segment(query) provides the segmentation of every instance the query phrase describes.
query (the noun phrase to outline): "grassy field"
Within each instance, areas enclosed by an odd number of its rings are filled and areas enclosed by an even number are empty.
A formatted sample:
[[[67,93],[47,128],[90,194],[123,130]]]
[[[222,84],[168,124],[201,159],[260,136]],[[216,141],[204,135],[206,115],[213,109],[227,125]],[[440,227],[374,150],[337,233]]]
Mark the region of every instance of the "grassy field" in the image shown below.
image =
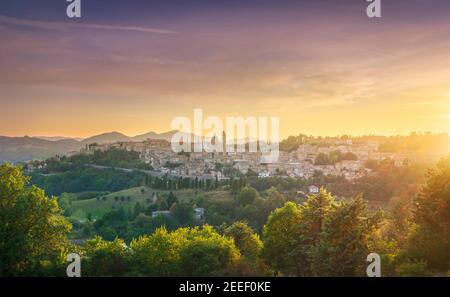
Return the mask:
[[[167,195],[171,192],[167,190],[158,190],[147,187],[135,187],[93,198],[84,200],[72,200],[71,207],[71,217],[80,220],[86,219],[89,213],[91,214],[93,218],[98,218],[107,212],[122,207],[127,211],[133,211],[135,204],[138,202],[145,207],[155,200],[157,196]],[[186,201],[198,197],[203,196],[208,200],[227,200],[231,198],[228,191],[218,190],[204,192],[191,189],[185,189],[181,190],[176,190],[172,191],[179,200]],[[77,196],[76,194],[66,193],[63,195],[71,195],[72,198]]]
[[[133,211],[136,203],[138,202],[144,207],[155,201],[157,197],[168,195],[171,191],[167,190],[159,190],[142,186],[126,189],[118,192],[108,193],[89,199],[79,200],[82,195],[86,196],[86,193],[63,193],[72,200],[70,208],[71,212],[70,217],[75,220],[86,220],[89,214],[95,219],[99,218],[109,211],[123,207],[125,211]],[[182,190],[176,190],[172,191],[179,200],[184,201],[188,201],[199,197],[203,197],[207,203],[213,203],[219,205],[227,205],[233,198],[229,191],[224,189],[220,189],[208,191],[204,191],[191,189],[184,189]],[[369,211],[374,211],[380,208],[387,209],[387,203],[380,201],[368,201],[368,205]]]

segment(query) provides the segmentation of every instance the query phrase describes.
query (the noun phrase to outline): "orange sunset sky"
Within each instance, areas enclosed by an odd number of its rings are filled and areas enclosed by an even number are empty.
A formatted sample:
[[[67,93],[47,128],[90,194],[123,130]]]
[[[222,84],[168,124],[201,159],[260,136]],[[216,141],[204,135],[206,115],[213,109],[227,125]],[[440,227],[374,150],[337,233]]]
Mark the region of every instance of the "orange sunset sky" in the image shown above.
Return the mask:
[[[173,118],[179,116],[193,116],[193,108],[203,108],[205,116],[280,116],[281,137],[301,133],[317,135],[362,134],[405,134],[414,131],[450,132],[450,1],[383,1],[382,19],[370,19],[365,15],[366,2],[357,0],[341,1],[120,1],[84,1],[82,18],[78,20],[68,19],[65,15],[65,1],[19,1],[5,0],[0,7],[0,135],[12,136],[35,135],[84,137],[113,130],[132,135],[153,131],[160,132],[168,131]]]

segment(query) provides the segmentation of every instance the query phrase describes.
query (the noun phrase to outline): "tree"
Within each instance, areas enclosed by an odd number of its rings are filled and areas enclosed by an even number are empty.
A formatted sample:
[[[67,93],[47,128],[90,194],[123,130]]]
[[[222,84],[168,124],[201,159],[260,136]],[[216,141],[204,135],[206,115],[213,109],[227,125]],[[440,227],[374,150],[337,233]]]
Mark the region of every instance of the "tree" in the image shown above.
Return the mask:
[[[168,196],[167,199],[167,205],[170,206],[174,203],[177,203],[178,202],[178,198],[174,195],[172,191],[171,191]]]
[[[258,259],[260,255],[262,250],[263,244],[259,237],[246,222],[239,221],[232,224],[232,225],[225,229],[224,234],[226,236],[233,238],[235,243],[241,254],[243,256],[249,261],[255,263]]]
[[[427,269],[427,265],[426,261],[417,261],[415,262],[406,262],[399,265],[396,270],[398,276],[405,277],[423,277],[432,276]]]
[[[275,270],[287,275],[308,276],[355,276],[363,274],[362,266],[366,264],[365,259],[368,253],[371,240],[381,221],[381,213],[377,212],[371,215],[367,213],[366,204],[361,197],[345,201],[338,201],[329,193],[322,188],[319,194],[309,196],[306,202],[300,206],[291,202],[286,203],[282,208],[276,210],[269,216],[269,220],[264,228],[264,254],[266,259]]]
[[[161,196],[157,196],[156,203],[157,209],[160,210],[167,210],[170,206],[169,204],[168,206],[167,199],[165,197]]]
[[[151,216],[149,216],[143,213],[139,213],[136,217],[133,223],[137,228],[147,229],[151,228],[152,219]]]
[[[56,198],[48,198],[42,190],[36,186],[26,187],[29,179],[23,175],[21,168],[6,164],[2,164],[0,170],[0,276],[10,276],[30,273],[40,268],[46,263],[54,265],[62,263],[65,249],[68,245],[67,235],[72,227],[62,215],[62,210],[58,206]]]
[[[143,236],[138,239],[133,240],[130,246],[133,253],[133,264],[138,274],[152,276],[213,276],[224,275],[239,261],[240,257],[239,251],[234,244],[233,240],[219,234],[210,226],[206,225],[201,227],[187,228],[180,228],[173,232],[169,232],[163,227],[156,230],[152,235]]]
[[[245,206],[246,205],[251,204],[259,195],[257,191],[254,188],[250,187],[244,187],[239,193],[238,200],[240,204]]]
[[[174,241],[173,236],[163,227],[156,230],[152,235],[143,236],[133,240],[130,245],[131,248],[134,254],[132,264],[133,262],[133,269],[140,274],[147,276],[173,276],[178,274],[178,264],[177,262],[179,258],[178,243]]]
[[[58,200],[58,204],[59,206],[63,211],[65,216],[70,216],[71,214],[71,209],[72,201],[70,195],[71,194],[64,193],[62,194],[61,194]],[[98,196],[97,199],[98,201]]]
[[[271,213],[263,230],[264,248],[264,257],[271,265],[274,269],[288,275],[298,274],[301,268],[300,266],[303,261],[298,257],[304,257],[296,252],[300,246],[297,237],[298,227],[301,220],[301,213],[299,208],[294,202],[288,202],[281,208],[277,209]]]
[[[450,258],[450,165],[450,156],[440,160],[437,164],[435,168],[429,171],[426,182],[418,194],[413,212],[413,224],[410,238],[409,251],[413,258],[426,260],[429,267],[445,271],[449,270]]]
[[[180,224],[180,225],[184,226],[188,225],[194,221],[194,212],[191,205],[188,204],[183,202],[179,202],[174,204],[173,213],[174,217]]]
[[[175,240],[180,241],[184,239],[188,239],[185,244],[181,245],[180,252],[180,270],[182,275],[187,276],[222,276],[227,274],[240,259],[240,254],[232,239],[219,235],[211,226],[205,225],[203,227],[185,228],[181,228],[174,232],[174,237],[182,237]]]
[[[316,165],[327,165],[331,163],[329,156],[330,155],[328,155],[324,153],[319,153],[316,157],[314,163]]]
[[[128,227],[127,216],[123,207],[118,208],[120,209],[110,211],[106,213],[100,218],[94,222],[94,227],[97,232],[97,234],[101,235],[103,239],[109,240],[113,240],[118,236],[124,238]]]
[[[366,204],[361,197],[357,197],[356,199],[337,203],[333,203],[331,208],[324,214],[320,230],[317,234],[316,241],[309,251],[311,266],[311,273],[315,276],[359,276],[364,275],[367,264],[365,260],[370,251],[368,247],[374,238],[374,234],[378,227],[381,220],[381,213],[377,213],[371,217],[367,217]]]
[[[280,150],[287,152],[291,152],[297,150],[302,143],[303,145],[308,138],[308,136],[306,135],[300,134],[297,136],[290,136],[286,139],[280,142]]]
[[[405,199],[392,199],[390,202],[391,206],[390,207],[389,216],[386,221],[386,223],[383,227],[383,235],[389,240],[395,240],[397,245],[400,247],[405,247],[407,244],[408,235],[412,217],[411,207],[412,205],[411,201],[405,201]]]
[[[272,187],[266,191],[265,197],[260,197],[259,195],[253,200],[251,204],[246,205],[243,207],[238,207],[236,211],[237,215],[239,219],[247,220],[253,228],[254,228],[259,232],[261,232],[264,225],[267,221],[268,217],[271,212],[277,208],[282,207],[286,201],[286,199],[283,194],[282,194]]]
[[[231,192],[233,195],[238,193],[239,189],[238,179],[237,181],[235,178],[231,177],[230,183],[231,191]]]
[[[137,202],[135,205],[134,210],[134,217],[136,217],[141,213],[143,212],[143,209],[140,203],[141,202]]]
[[[282,207],[285,203],[286,201],[286,197],[275,188],[273,187],[266,191],[267,195],[265,199],[264,211],[265,217],[266,219],[269,215],[271,211],[272,212],[274,209]]]
[[[125,276],[129,268],[129,250],[123,240],[117,238],[112,241],[106,241],[98,236],[87,241],[84,246],[86,255],[82,260],[83,274],[86,276]]]

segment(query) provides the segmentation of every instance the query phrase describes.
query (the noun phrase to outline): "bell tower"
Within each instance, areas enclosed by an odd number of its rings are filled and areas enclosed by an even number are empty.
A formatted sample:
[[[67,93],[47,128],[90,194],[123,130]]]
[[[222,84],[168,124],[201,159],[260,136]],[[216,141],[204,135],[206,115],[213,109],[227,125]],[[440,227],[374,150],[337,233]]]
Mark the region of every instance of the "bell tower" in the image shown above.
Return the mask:
[[[225,156],[226,154],[226,143],[227,145],[226,139],[226,135],[225,131],[223,131],[222,136],[222,144],[223,148],[222,155]]]

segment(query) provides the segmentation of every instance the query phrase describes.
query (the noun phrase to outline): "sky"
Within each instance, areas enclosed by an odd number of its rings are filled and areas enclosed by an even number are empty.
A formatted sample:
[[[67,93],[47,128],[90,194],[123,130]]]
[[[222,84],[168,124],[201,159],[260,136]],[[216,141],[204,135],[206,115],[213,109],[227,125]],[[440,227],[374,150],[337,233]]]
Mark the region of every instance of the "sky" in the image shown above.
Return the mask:
[[[205,116],[270,116],[279,116],[281,137],[302,133],[316,135],[408,134],[412,131],[450,132],[450,0],[382,0],[382,18],[372,20],[366,16],[366,0],[317,0],[313,1],[291,0],[82,0],[82,18],[70,20],[66,15],[67,2],[63,0],[2,0],[0,7],[0,135],[13,136],[33,135],[85,137],[109,131],[118,131],[132,136],[150,131],[163,132],[170,130],[172,118],[182,116],[193,117],[194,108],[202,108]]]

